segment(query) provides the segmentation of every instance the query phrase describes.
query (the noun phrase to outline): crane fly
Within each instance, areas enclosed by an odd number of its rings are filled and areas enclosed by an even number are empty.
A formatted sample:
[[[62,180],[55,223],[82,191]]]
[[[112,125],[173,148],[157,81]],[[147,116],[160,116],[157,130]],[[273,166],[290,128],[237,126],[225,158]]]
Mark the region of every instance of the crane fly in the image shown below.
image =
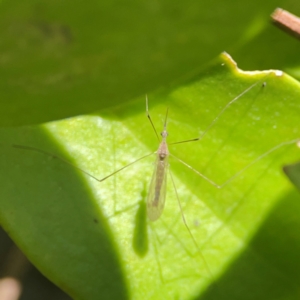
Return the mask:
[[[272,152],[286,145],[299,142],[299,138],[294,140],[284,142],[272,148],[258,157],[220,185],[204,175],[196,169],[186,163],[169,152],[167,141],[168,134],[167,129],[167,125],[169,109],[167,109],[164,120],[163,127],[160,138],[155,128],[149,113],[148,103],[148,99],[146,95],[146,113],[157,138],[160,142],[158,150],[145,155],[118,169],[106,176],[100,179],[85,171],[66,160],[56,155],[34,147],[22,145],[14,145],[12,147],[39,152],[60,160],[78,169],[85,174],[99,182],[102,182],[121,171],[151,155],[156,154],[156,158],[152,177],[149,186],[148,193],[146,197],[147,211],[147,216],[150,221],[155,221],[159,219],[163,212],[165,204],[166,196],[167,182],[168,172],[174,189],[181,215],[182,220],[199,254],[204,262],[206,270],[212,280],[214,278],[206,261],[185,219],[172,174],[169,170],[169,157],[173,158],[178,161],[208,182],[216,188],[221,188],[226,185],[243,172],[258,161],[268,155]],[[188,142],[193,142],[200,141],[228,108],[250,90],[263,81],[261,80],[249,86],[249,87],[225,105],[218,114],[212,121],[208,127],[203,131],[201,135],[195,138],[177,142],[171,143],[168,145],[178,144]],[[261,85],[264,87],[265,83]]]
[[[158,149],[155,153],[156,155],[156,159],[153,173],[147,197],[147,214],[150,221],[156,221],[161,215],[163,211],[165,203],[167,182],[167,176],[169,164],[168,159],[170,155],[178,161],[196,173],[217,188],[221,188],[233,179],[244,170],[244,169],[221,185],[219,185],[183,161],[175,156],[170,154],[166,140],[168,136],[167,128],[168,108],[167,109],[164,122],[163,129],[161,133],[161,142],[149,113],[148,102],[148,98],[146,95],[146,113],[157,138],[160,142]],[[229,106],[240,98],[260,82],[256,82],[249,87],[228,103],[215,118],[202,134],[201,136],[196,138],[172,143],[175,144],[197,141],[201,140],[208,131],[216,122]],[[184,218],[181,205],[171,173],[170,174],[171,180],[173,184],[175,192],[184,223],[191,235],[191,233]],[[264,82],[262,86],[266,86]]]
[[[165,202],[166,194],[167,179],[169,150],[168,149],[167,141],[166,141],[168,134],[166,127],[167,127],[167,123],[168,109],[167,110],[164,125],[163,131],[161,133],[162,140],[156,153],[157,156],[153,173],[149,188],[149,191],[147,197],[147,212],[148,218],[152,221],[157,220],[161,215],[163,211]],[[158,138],[157,132],[154,126],[148,111],[148,99],[146,95],[146,107],[147,115],[154,129]]]
[[[258,161],[281,147],[295,143],[300,142],[300,138],[293,140],[284,142],[272,148],[258,157],[231,177],[221,184],[218,184],[179,158],[173,155],[169,151],[167,141],[168,134],[167,129],[167,121],[169,109],[167,109],[160,139],[150,116],[148,105],[148,98],[146,95],[146,114],[149,120],[158,140],[160,143],[157,151],[148,154],[141,157],[118,169],[106,176],[100,179],[86,171],[76,166],[69,161],[47,151],[30,146],[20,145],[16,144],[12,147],[39,152],[60,160],[69,165],[79,170],[85,174],[99,182],[102,182],[123,170],[151,155],[156,154],[156,159],[153,174],[150,183],[147,198],[147,214],[150,221],[155,221],[159,219],[163,211],[165,203],[167,183],[167,176],[169,169],[169,165],[168,161],[170,156],[204,179],[212,185],[219,189],[226,185]],[[250,86],[229,102],[228,102],[202,133],[201,135],[195,138],[171,143],[169,145],[200,141],[214,125],[225,111],[235,102],[261,82],[263,89],[267,84],[261,80],[260,80]],[[188,228],[183,214],[182,209],[171,172],[169,172],[171,181],[174,188],[184,224]]]

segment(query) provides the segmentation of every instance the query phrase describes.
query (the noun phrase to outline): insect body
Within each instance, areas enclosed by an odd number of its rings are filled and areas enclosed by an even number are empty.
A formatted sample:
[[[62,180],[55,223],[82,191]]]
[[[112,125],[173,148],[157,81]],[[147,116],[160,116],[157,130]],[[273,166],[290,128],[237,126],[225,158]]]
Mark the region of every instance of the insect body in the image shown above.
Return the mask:
[[[158,219],[162,213],[164,207],[166,194],[166,187],[168,167],[168,162],[169,152],[166,140],[168,134],[166,130],[166,122],[165,120],[164,129],[162,133],[161,132],[162,139],[157,152],[157,156],[155,166],[150,185],[147,200],[147,208],[148,216],[151,221],[154,221]]]

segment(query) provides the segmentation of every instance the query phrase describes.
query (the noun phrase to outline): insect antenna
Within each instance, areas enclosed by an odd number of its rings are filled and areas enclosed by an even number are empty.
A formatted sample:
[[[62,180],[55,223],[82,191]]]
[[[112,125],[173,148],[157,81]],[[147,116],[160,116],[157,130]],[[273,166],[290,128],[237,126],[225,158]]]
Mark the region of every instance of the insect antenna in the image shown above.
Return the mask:
[[[146,112],[147,118],[148,118],[155,133],[158,140],[159,142],[160,140],[160,139],[155,127],[153,123],[149,112],[148,103],[148,97],[146,94]]]
[[[166,132],[167,125],[167,121],[168,115],[169,107],[167,107],[165,119],[164,124],[164,129]]]

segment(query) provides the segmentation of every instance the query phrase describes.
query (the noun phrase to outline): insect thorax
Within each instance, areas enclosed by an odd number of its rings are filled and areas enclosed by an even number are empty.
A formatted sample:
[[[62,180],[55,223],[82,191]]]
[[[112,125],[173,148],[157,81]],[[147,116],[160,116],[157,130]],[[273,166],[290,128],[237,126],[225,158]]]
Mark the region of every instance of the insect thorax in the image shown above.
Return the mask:
[[[158,156],[160,161],[163,161],[169,154],[167,143],[164,141],[162,141],[157,152]]]

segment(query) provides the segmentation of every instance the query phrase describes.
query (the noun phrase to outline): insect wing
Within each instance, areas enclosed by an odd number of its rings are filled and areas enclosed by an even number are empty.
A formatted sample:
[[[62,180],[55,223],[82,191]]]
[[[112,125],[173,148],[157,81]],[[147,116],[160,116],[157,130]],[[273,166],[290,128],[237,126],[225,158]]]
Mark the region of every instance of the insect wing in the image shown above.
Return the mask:
[[[147,200],[147,213],[148,217],[152,222],[158,219],[162,213],[164,208],[166,193],[168,166],[168,161],[167,156],[162,162],[157,158],[154,169],[149,189]]]

